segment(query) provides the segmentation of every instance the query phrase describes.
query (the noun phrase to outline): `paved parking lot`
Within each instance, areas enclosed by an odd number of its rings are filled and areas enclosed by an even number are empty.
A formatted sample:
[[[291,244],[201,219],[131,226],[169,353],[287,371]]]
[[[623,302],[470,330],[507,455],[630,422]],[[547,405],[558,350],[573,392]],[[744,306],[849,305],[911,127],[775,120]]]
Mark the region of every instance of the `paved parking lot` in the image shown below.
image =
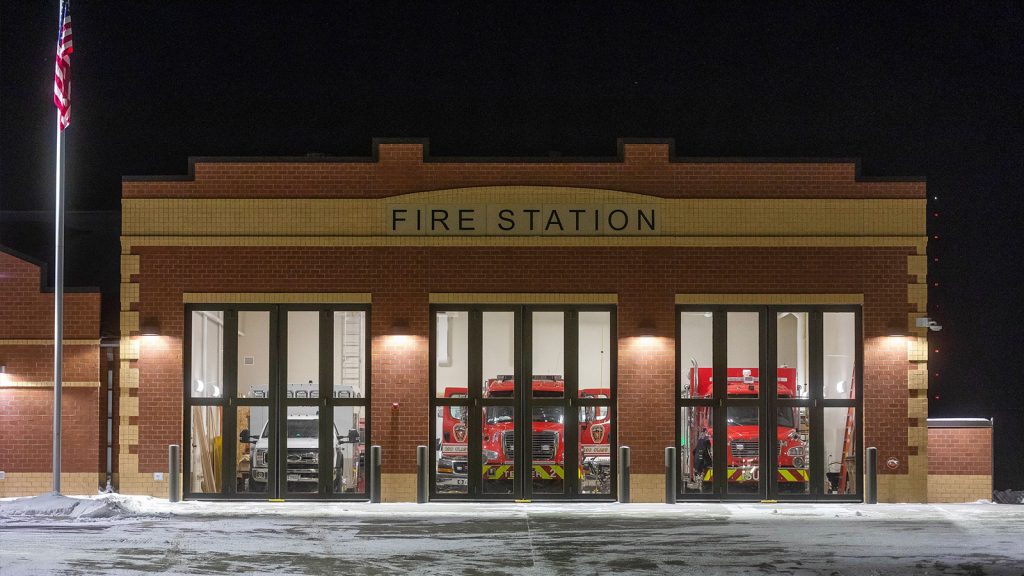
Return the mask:
[[[156,501],[140,510],[116,511],[105,518],[52,518],[5,515],[0,503],[0,574],[122,574],[145,573],[192,574],[628,574],[637,573],[708,574],[994,574],[1024,576],[1024,506],[991,505],[798,505],[721,504],[651,505],[579,504],[430,504],[426,505],[186,503],[177,507]]]

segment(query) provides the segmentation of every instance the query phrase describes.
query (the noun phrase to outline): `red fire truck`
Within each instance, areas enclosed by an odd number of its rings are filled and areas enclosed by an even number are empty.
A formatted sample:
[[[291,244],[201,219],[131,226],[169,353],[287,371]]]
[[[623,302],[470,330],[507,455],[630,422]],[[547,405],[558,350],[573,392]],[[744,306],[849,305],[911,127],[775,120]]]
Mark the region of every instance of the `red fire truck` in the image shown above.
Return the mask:
[[[755,489],[761,473],[759,458],[760,429],[757,406],[732,406],[727,409],[727,478],[732,490]],[[801,418],[799,409],[794,407],[779,407],[776,420],[776,432],[778,455],[776,475],[780,491],[792,490],[803,491],[809,481],[808,469],[807,424]],[[686,410],[682,424],[683,477],[688,490],[707,491],[713,478],[713,434],[712,407],[696,406]],[[727,393],[729,398],[757,398],[759,391],[759,370],[755,368],[727,368]],[[712,368],[702,368],[695,365],[688,372],[690,398],[712,398]],[[797,398],[796,368],[777,368],[778,398]]]
[[[578,470],[583,492],[606,492],[610,490],[611,475],[609,438],[611,425],[609,408],[605,406],[586,406],[580,415]],[[534,406],[532,422],[532,473],[534,482],[558,482],[565,478],[564,431],[564,406]],[[511,482],[514,476],[515,438],[513,406],[485,406],[482,415],[482,479],[494,482]],[[468,468],[468,414],[463,406],[442,407],[440,447],[435,479],[439,490],[460,491],[467,484]],[[559,376],[535,376],[532,385],[534,397],[562,398],[564,392],[564,380]],[[487,398],[512,398],[514,389],[514,377],[501,375],[484,383]],[[581,398],[609,398],[610,389],[581,389]],[[465,397],[467,392],[465,388],[446,388],[444,397]]]

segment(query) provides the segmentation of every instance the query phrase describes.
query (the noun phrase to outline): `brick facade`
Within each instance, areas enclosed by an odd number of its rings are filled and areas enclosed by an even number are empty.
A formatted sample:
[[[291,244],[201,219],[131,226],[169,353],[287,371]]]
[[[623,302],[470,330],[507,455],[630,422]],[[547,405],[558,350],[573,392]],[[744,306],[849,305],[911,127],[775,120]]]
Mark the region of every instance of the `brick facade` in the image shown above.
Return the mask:
[[[41,291],[41,265],[11,251],[0,250],[0,363],[7,367],[0,383],[0,468],[6,476],[0,483],[0,497],[43,493],[51,489],[53,392],[53,293]],[[103,462],[98,439],[100,420],[100,294],[96,292],[66,292],[64,302],[64,334],[62,416],[62,488],[69,493],[95,492]]]
[[[929,427],[928,432],[929,453],[928,472],[928,502],[971,502],[981,499],[992,499],[993,454],[992,449],[992,427]]]
[[[569,238],[557,240],[536,239],[396,238],[329,234],[299,223],[294,236],[221,235],[216,221],[162,220],[159,213],[144,211],[145,203],[208,198],[230,223],[244,222],[256,199],[374,199],[408,193],[485,186],[521,186],[542,191],[550,185],[642,194],[659,199],[773,199],[811,202],[809,227],[829,221],[834,199],[881,200],[924,199],[924,183],[860,181],[854,162],[723,162],[678,160],[665,143],[624,143],[618,161],[431,161],[418,143],[380,143],[373,160],[195,162],[191,178],[127,180],[122,188],[125,202],[142,202],[125,223],[122,258],[121,490],[160,494],[164,486],[151,480],[153,472],[166,471],[166,445],[182,442],[182,346],[185,293],[355,292],[372,294],[372,442],[382,444],[390,499],[402,499],[415,466],[415,445],[428,443],[428,297],[432,293],[605,293],[618,295],[618,442],[633,447],[633,470],[645,499],[657,499],[664,447],[675,442],[675,295],[680,294],[855,294],[863,296],[865,445],[878,447],[880,459],[897,458],[899,466],[881,471],[892,479],[882,498],[923,501],[927,448],[923,425],[928,403],[913,375],[925,366],[913,353],[917,335],[908,342],[887,338],[887,327],[923,315],[924,252],[923,211],[910,222],[835,222],[836,235],[806,232],[782,238],[769,218],[751,237],[731,237],[727,229],[702,236],[665,239]],[[399,346],[383,336],[396,320],[409,323],[411,340]],[[162,336],[155,340],[136,338],[141,318],[158,320]],[[655,345],[637,343],[641,324],[654,320]],[[511,187],[508,194],[528,193]]]

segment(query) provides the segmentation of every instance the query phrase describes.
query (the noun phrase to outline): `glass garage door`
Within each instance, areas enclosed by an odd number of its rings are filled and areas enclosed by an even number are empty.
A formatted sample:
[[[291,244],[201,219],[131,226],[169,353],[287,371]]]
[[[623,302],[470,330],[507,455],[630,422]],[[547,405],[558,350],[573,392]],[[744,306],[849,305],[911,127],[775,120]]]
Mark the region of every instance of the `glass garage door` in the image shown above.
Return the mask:
[[[366,443],[369,427],[369,394],[367,362],[369,356],[368,309],[364,307],[284,306],[235,306],[193,305],[186,312],[186,361],[183,468],[186,498],[291,499],[366,499]]]
[[[688,306],[678,308],[677,444],[679,448],[679,494],[692,499],[787,500],[861,500],[861,331],[859,306]]]
[[[431,333],[431,432],[434,442],[431,471],[433,498],[514,499],[611,498],[614,492],[614,310],[609,308],[507,306],[503,307],[466,306],[434,309]]]

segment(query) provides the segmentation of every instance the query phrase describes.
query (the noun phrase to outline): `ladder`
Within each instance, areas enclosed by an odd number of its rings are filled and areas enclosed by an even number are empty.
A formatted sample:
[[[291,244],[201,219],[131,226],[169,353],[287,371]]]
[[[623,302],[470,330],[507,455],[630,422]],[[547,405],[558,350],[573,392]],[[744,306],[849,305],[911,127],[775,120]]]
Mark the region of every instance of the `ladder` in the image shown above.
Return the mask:
[[[854,407],[849,407],[846,421],[843,446],[841,456],[839,482],[839,493],[843,494],[847,493],[847,486],[850,469],[850,461],[855,459],[852,453],[854,449],[854,436],[856,421],[856,412]],[[856,367],[853,372],[850,383],[849,399],[853,399],[856,387]]]

